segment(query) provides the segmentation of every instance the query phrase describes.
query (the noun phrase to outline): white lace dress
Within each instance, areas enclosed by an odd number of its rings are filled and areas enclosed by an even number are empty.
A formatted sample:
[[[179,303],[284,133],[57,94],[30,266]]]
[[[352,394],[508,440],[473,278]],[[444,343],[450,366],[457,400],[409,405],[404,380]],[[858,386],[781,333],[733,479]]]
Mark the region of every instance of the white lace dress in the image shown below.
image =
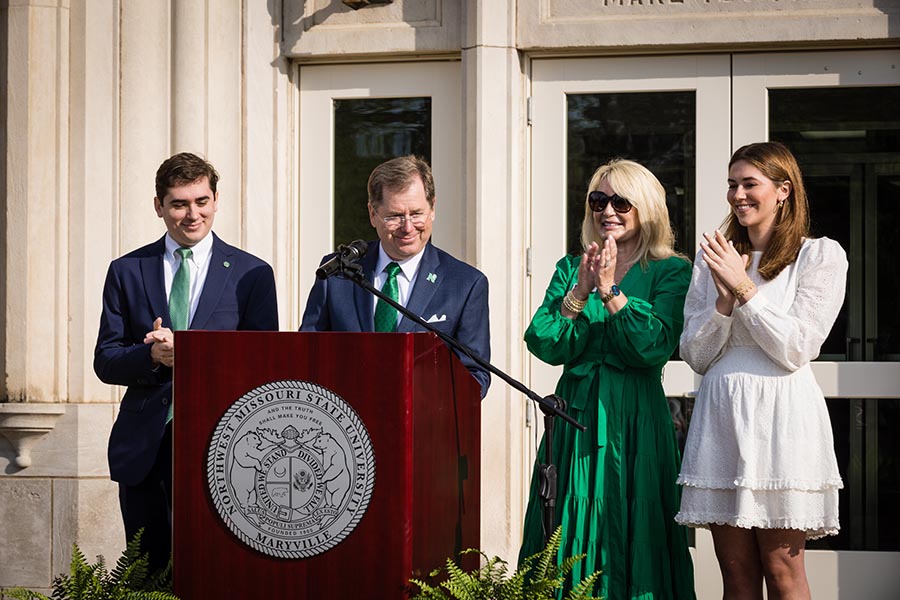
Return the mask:
[[[785,528],[805,530],[809,539],[838,533],[838,490],[842,485],[834,453],[832,429],[823,395],[808,364],[819,352],[843,303],[847,266],[846,255],[838,243],[827,238],[806,239],[796,261],[770,282],[761,281],[756,270],[761,254],[754,252],[749,276],[758,286],[758,294],[727,317],[715,311],[716,290],[706,263],[698,253],[685,306],[685,323],[680,345],[681,356],[698,373],[704,375],[695,403],[678,483],[684,486],[678,522],[690,526],[707,526],[712,523],[747,528]]]

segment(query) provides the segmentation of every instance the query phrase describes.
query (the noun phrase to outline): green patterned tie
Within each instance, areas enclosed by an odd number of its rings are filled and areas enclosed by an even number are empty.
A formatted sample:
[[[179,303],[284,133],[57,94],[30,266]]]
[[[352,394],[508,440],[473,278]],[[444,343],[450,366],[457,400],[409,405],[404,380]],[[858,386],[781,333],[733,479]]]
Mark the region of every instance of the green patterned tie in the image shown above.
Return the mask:
[[[169,312],[173,331],[188,329],[190,308],[190,268],[187,262],[192,257],[192,250],[188,248],[179,248],[175,252],[180,258],[180,265],[173,278],[169,299]],[[174,402],[170,402],[167,415],[166,423],[172,422],[174,414]]]
[[[188,330],[190,306],[190,270],[187,261],[192,255],[192,250],[188,248],[179,248],[175,252],[180,258],[180,265],[174,276],[169,298],[169,312],[173,330]]]
[[[377,303],[374,318],[375,332],[395,332],[397,324],[397,315],[398,311],[380,298]],[[397,282],[397,274],[400,270],[399,264],[391,262],[384,269],[388,276],[381,290],[387,296],[395,301],[399,301],[399,290]]]

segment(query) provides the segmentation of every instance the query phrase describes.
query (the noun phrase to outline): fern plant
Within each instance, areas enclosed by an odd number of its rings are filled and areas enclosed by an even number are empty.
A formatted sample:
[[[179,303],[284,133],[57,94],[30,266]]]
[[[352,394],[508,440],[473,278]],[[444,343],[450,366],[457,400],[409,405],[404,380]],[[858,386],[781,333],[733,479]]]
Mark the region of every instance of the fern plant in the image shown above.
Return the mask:
[[[154,574],[149,573],[149,555],[140,553],[140,539],[143,532],[139,532],[127,545],[125,551],[111,571],[107,569],[103,556],[98,556],[95,564],[89,564],[78,546],[73,543],[73,554],[69,573],[59,575],[53,580],[51,597],[21,587],[2,591],[7,597],[18,600],[179,600],[170,592],[171,584],[171,561],[168,567]]]
[[[584,555],[568,557],[558,564],[556,559],[561,539],[561,529],[557,528],[542,551],[525,559],[519,569],[510,575],[507,562],[497,557],[489,558],[482,552],[472,549],[466,550],[462,554],[477,553],[485,559],[484,565],[471,572],[465,572],[451,559],[447,559],[446,566],[429,573],[432,579],[439,577],[444,570],[447,578],[435,586],[417,579],[411,579],[410,583],[418,587],[419,591],[410,600],[544,600],[556,597],[556,592],[562,588],[567,577],[576,563],[583,559]],[[600,600],[590,595],[600,574],[599,570],[572,587],[565,600]]]

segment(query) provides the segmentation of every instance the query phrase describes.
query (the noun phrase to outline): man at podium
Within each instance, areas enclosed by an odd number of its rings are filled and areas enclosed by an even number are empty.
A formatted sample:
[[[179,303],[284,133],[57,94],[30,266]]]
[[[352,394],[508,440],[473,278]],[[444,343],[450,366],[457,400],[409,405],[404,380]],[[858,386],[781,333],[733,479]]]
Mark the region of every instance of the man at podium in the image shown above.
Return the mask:
[[[108,456],[110,477],[119,483],[120,505],[128,540],[143,527],[142,550],[149,553],[151,568],[162,568],[168,563],[171,549],[172,461],[172,374],[175,329],[230,330],[278,330],[275,281],[272,268],[262,260],[223,242],[211,231],[218,204],[217,172],[209,162],[191,153],[179,153],[165,160],[157,171],[154,209],[168,229],[164,237],[111,262],[103,291],[103,304],[93,369],[104,383],[128,386],[109,439]]]
[[[430,165],[416,156],[403,156],[382,163],[373,170],[368,181],[368,209],[370,221],[380,240],[369,242],[367,251],[359,263],[366,278],[376,287],[403,306],[456,339],[486,360],[490,360],[488,304],[488,281],[483,273],[432,245],[430,240],[435,213],[435,187]],[[336,278],[317,279],[309,295],[300,331],[399,332],[424,331],[422,327],[398,314],[397,310],[358,287],[351,280]],[[486,393],[490,382],[490,374],[463,353],[456,354],[480,384],[482,399]],[[323,264],[334,255],[323,258]]]

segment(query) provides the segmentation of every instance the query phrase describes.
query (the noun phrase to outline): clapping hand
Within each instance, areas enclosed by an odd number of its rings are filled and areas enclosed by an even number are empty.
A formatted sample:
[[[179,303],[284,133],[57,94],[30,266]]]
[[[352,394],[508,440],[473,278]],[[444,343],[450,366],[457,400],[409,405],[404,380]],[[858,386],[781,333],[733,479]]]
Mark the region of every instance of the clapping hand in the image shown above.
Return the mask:
[[[600,254],[600,259],[597,264],[595,275],[595,284],[602,294],[607,294],[615,282],[615,276],[617,265],[617,256],[618,250],[616,240],[611,236],[607,236]]]
[[[596,242],[592,242],[591,244],[583,254],[579,265],[577,281],[573,293],[577,300],[585,301],[598,283],[598,274],[601,263],[604,259],[601,250]]]
[[[749,261],[749,254],[740,255],[731,241],[727,240],[721,232],[717,230],[713,234],[703,233],[704,241],[701,242],[702,258],[709,268],[718,293],[717,310],[723,314],[730,315],[735,299],[732,291],[739,285],[747,279],[746,268]]]

